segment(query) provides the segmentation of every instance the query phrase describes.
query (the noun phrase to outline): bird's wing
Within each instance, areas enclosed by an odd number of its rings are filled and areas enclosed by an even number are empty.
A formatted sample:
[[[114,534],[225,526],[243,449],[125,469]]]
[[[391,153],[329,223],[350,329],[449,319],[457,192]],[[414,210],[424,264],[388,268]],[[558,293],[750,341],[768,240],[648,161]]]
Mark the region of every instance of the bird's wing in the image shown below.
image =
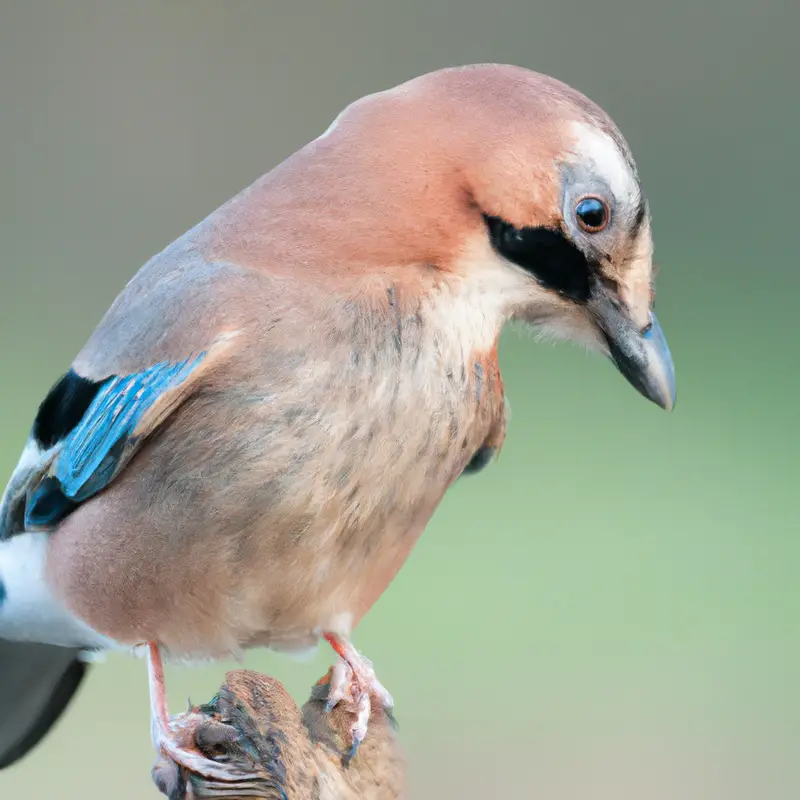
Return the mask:
[[[70,418],[71,430],[59,423],[59,432],[65,433],[64,438],[52,442],[48,450],[39,449],[31,464],[23,459],[10,484],[0,514],[3,538],[25,531],[52,529],[79,505],[106,487],[127,464],[141,445],[191,392],[197,382],[195,374],[208,354],[202,351],[197,356],[174,363],[161,363],[131,375],[114,375],[92,386],[92,399],[88,402],[71,390],[81,378],[72,370],[52,390],[42,406],[59,405],[58,414]],[[36,444],[37,428],[35,424],[32,443]]]
[[[194,358],[174,363],[164,362],[132,375],[111,377],[99,386],[97,393],[75,427],[63,441],[51,476],[40,485],[29,498],[26,508],[26,527],[49,525],[47,502],[43,498],[50,493],[49,486],[56,485],[69,503],[80,503],[104,488],[127,463],[139,445],[180,403],[190,392],[187,381],[207,354],[203,352]]]
[[[177,267],[170,273],[158,262],[154,267],[145,267],[118,298],[78,358],[41,404],[28,443],[0,504],[0,541],[27,530],[51,530],[78,506],[110,484],[141,446],[200,385],[211,369],[222,360],[237,336],[236,309],[241,307],[229,290],[238,282],[223,269],[210,270],[205,264],[193,270]],[[223,288],[217,292],[214,278],[224,277]]]
[[[60,717],[83,680],[87,667],[79,658],[76,650],[41,644],[11,642],[0,639],[0,769],[10,766],[26,755],[47,733]]]

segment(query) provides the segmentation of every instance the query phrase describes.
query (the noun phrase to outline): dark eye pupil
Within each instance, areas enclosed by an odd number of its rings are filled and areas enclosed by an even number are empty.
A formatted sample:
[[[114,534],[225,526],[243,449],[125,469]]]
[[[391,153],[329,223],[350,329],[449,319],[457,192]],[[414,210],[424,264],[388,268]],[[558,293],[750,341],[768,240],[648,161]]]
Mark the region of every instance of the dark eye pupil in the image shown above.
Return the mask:
[[[576,214],[583,225],[588,228],[596,229],[604,227],[606,220],[606,210],[604,204],[599,200],[595,198],[587,198],[579,202],[576,208]]]

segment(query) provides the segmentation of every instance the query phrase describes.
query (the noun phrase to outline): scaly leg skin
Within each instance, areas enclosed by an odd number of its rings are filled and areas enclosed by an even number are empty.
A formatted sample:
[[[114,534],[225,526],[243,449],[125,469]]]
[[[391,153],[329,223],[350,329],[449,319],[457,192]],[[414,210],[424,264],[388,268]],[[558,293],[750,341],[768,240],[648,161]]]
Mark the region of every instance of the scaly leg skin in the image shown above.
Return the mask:
[[[376,699],[384,710],[391,711],[394,704],[391,695],[376,678],[371,662],[357,651],[347,639],[337,634],[325,633],[324,637],[340,658],[332,670],[326,708],[330,711],[343,699],[355,706],[357,714],[352,730],[353,744],[345,759],[345,763],[349,763],[355,755],[360,744],[364,739],[367,731],[371,708],[372,698]]]
[[[249,777],[245,773],[214,761],[204,756],[201,752],[187,748],[181,741],[187,739],[192,722],[201,722],[204,718],[198,714],[181,715],[180,721],[172,722],[168,714],[163,665],[159,647],[155,642],[147,642],[147,656],[151,711],[151,733],[153,744],[158,754],[162,754],[190,772],[208,779],[226,782],[236,781]]]

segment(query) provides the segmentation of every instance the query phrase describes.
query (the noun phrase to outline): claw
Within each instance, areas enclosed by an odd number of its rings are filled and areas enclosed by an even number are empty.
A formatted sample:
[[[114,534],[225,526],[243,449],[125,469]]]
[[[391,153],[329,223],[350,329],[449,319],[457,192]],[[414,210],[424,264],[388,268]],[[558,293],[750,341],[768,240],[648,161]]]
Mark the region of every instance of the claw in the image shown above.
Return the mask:
[[[148,668],[151,702],[151,736],[157,753],[170,759],[179,766],[206,779],[229,783],[248,779],[253,775],[209,759],[198,750],[187,747],[184,743],[189,741],[194,742],[193,728],[205,720],[202,715],[190,712],[174,722],[170,720],[167,710],[163,666],[158,645],[150,643],[148,647]]]
[[[226,765],[218,763],[206,757],[200,753],[187,748],[175,740],[173,731],[164,733],[159,742],[159,749],[160,754],[167,757],[181,767],[208,780],[214,780],[222,782],[235,782],[249,777],[248,773],[233,769]]]
[[[326,711],[329,712],[333,710],[340,701],[347,700],[353,703],[354,699],[352,694],[351,687],[353,676],[352,668],[341,658],[332,668],[329,685],[328,696],[326,703]]]
[[[331,671],[326,711],[330,711],[343,700],[355,707],[356,719],[352,727],[352,746],[343,759],[346,766],[350,763],[366,735],[372,706],[372,698],[376,699],[384,710],[390,713],[394,705],[391,695],[376,678],[371,661],[357,652],[347,640],[332,634],[324,635],[340,658]]]
[[[357,740],[354,735],[353,743],[351,747],[345,755],[343,759],[343,764],[345,767],[349,766],[356,754],[360,745],[361,741]]]

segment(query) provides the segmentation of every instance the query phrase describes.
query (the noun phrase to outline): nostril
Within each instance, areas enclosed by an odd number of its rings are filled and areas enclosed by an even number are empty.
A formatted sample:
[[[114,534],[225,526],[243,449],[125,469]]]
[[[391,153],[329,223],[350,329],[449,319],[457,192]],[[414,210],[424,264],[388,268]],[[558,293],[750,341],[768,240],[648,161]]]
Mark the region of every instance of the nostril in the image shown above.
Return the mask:
[[[645,336],[649,335],[652,330],[653,326],[652,320],[642,329],[641,333],[644,337]]]

